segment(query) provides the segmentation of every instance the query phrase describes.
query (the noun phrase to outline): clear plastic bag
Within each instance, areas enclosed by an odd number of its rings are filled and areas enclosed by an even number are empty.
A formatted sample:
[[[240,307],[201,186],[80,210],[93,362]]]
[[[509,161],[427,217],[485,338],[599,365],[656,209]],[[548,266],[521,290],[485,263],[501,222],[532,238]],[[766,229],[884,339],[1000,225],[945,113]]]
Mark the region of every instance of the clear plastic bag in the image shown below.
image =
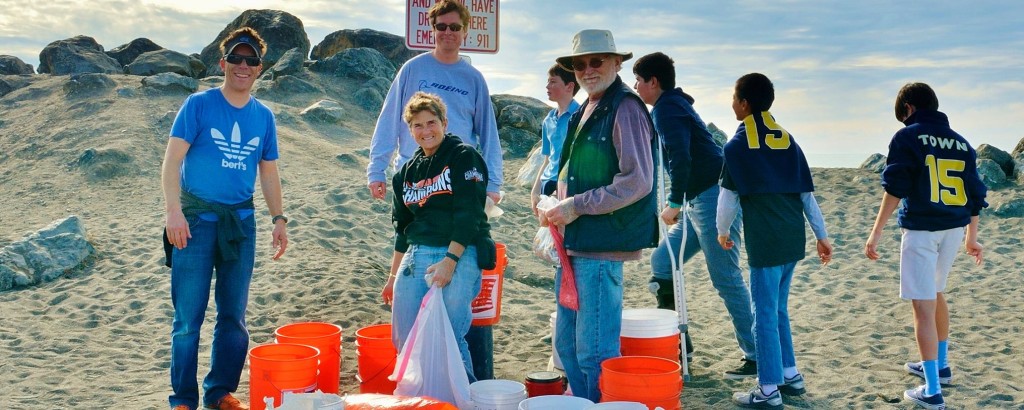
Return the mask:
[[[533,252],[539,258],[557,267],[561,264],[555,242],[550,230],[547,226],[540,226],[533,241]],[[541,195],[537,207],[540,212],[545,212],[558,205],[558,200],[553,197],[545,195]]]
[[[419,312],[402,350],[398,355],[396,369],[389,379],[397,381],[395,395],[414,396],[427,396],[452,403],[461,409],[472,409],[473,405],[470,397],[469,382],[458,345],[446,310],[441,289],[433,285],[423,298]]]

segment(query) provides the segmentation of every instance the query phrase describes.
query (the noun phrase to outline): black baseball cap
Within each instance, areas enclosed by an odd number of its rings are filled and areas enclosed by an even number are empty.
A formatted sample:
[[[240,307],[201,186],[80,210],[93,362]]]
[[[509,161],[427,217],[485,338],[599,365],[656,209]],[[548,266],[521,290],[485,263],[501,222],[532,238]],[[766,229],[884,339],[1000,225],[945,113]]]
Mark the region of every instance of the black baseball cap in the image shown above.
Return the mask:
[[[260,52],[261,48],[258,41],[254,38],[248,35],[240,35],[227,43],[225,49],[227,54],[232,54],[235,48],[236,48],[240,45],[247,45],[252,48],[255,53],[255,57],[261,57]]]

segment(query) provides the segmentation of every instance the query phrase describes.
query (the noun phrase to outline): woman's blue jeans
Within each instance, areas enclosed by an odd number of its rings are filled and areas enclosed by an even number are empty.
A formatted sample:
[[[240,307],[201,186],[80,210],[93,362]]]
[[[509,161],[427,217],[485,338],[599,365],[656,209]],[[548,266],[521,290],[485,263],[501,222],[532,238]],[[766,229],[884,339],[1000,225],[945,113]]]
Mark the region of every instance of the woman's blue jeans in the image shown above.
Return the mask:
[[[602,362],[609,358],[619,357],[623,294],[623,262],[593,259],[573,256],[571,260],[574,271],[580,310],[574,311],[558,304],[556,323],[556,347],[574,396],[586,398],[596,403],[600,400],[599,382]],[[556,270],[555,285],[556,301],[561,288],[562,268]]]
[[[419,312],[422,300],[429,289],[424,278],[427,268],[443,259],[448,247],[433,247],[414,244],[410,246],[402,259],[394,286],[394,300],[392,306],[392,338],[396,347],[401,351]],[[465,367],[470,383],[476,381],[469,349],[465,337],[470,328],[472,320],[472,300],[480,293],[482,273],[478,265],[475,245],[466,248],[457,264],[450,283],[441,289],[446,309]]]
[[[169,398],[171,406],[186,404],[193,408],[198,407],[197,365],[201,326],[204,320],[213,282],[213,291],[216,308],[216,322],[214,326],[210,369],[203,381],[204,404],[213,404],[237,388],[248,350],[249,338],[245,318],[250,283],[254,266],[256,234],[254,216],[242,219],[242,225],[247,237],[240,246],[238,259],[230,262],[217,262],[217,223],[196,217],[188,218],[191,236],[184,249],[173,249],[171,276],[171,299],[174,310],[171,346],[171,381],[173,393]]]

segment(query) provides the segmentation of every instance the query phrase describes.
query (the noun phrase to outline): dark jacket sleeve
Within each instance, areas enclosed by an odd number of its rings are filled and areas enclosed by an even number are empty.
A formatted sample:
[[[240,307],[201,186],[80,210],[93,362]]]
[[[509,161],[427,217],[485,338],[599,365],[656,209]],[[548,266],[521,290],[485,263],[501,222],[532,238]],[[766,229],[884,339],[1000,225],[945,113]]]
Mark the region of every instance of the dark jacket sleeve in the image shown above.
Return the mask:
[[[890,143],[885,167],[882,172],[882,185],[885,191],[891,195],[901,199],[909,196],[913,187],[914,179],[914,175],[919,172],[916,158],[912,149],[905,144],[900,133],[897,133]]]
[[[982,208],[988,207],[988,203],[985,200],[987,193],[987,187],[981,179],[977,169],[977,161],[976,152],[973,148],[970,150],[971,156],[970,160],[966,162],[966,169],[964,173],[966,180],[966,185],[968,200],[968,206],[971,212],[971,216],[978,216]]]
[[[452,224],[457,228],[453,230],[451,240],[467,247],[473,245],[479,234],[481,226],[485,224],[487,219],[484,209],[486,202],[488,174],[488,169],[481,155],[474,149],[467,145],[461,145],[453,155],[449,163],[453,197]]]
[[[668,161],[668,168],[670,176],[671,186],[668,200],[677,204],[683,204],[690,176],[692,159],[691,154],[691,124],[695,119],[678,107],[669,107],[670,109],[654,109],[653,121],[657,132],[664,143]]]
[[[405,204],[403,198],[403,188],[404,182],[403,177],[408,164],[408,162],[400,172],[396,173],[392,181],[392,191],[394,196],[392,214],[392,220],[395,230],[395,234],[394,250],[401,253],[405,253],[408,249],[409,245],[405,232],[409,224],[414,220],[414,216]]]

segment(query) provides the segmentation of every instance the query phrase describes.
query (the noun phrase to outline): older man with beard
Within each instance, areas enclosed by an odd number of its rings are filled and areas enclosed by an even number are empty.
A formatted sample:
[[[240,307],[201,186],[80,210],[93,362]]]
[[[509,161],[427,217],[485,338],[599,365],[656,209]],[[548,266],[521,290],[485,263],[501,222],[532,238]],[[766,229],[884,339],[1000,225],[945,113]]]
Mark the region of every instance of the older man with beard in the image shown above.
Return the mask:
[[[623,261],[641,259],[641,249],[655,247],[657,243],[656,199],[654,194],[653,135],[651,120],[644,104],[617,75],[623,62],[633,56],[631,52],[617,52],[611,32],[606,30],[582,30],[573,37],[573,53],[556,59],[559,64],[574,71],[579,84],[588,94],[586,105],[574,115],[570,121],[560,160],[557,186],[558,206],[540,215],[542,224],[556,224],[564,234],[564,244],[574,274],[579,303],[578,310],[558,305],[556,349],[562,361],[573,394],[596,402],[600,400],[599,380],[602,361],[620,355],[620,337],[623,289]],[[563,268],[556,270],[556,294],[560,294]]]

